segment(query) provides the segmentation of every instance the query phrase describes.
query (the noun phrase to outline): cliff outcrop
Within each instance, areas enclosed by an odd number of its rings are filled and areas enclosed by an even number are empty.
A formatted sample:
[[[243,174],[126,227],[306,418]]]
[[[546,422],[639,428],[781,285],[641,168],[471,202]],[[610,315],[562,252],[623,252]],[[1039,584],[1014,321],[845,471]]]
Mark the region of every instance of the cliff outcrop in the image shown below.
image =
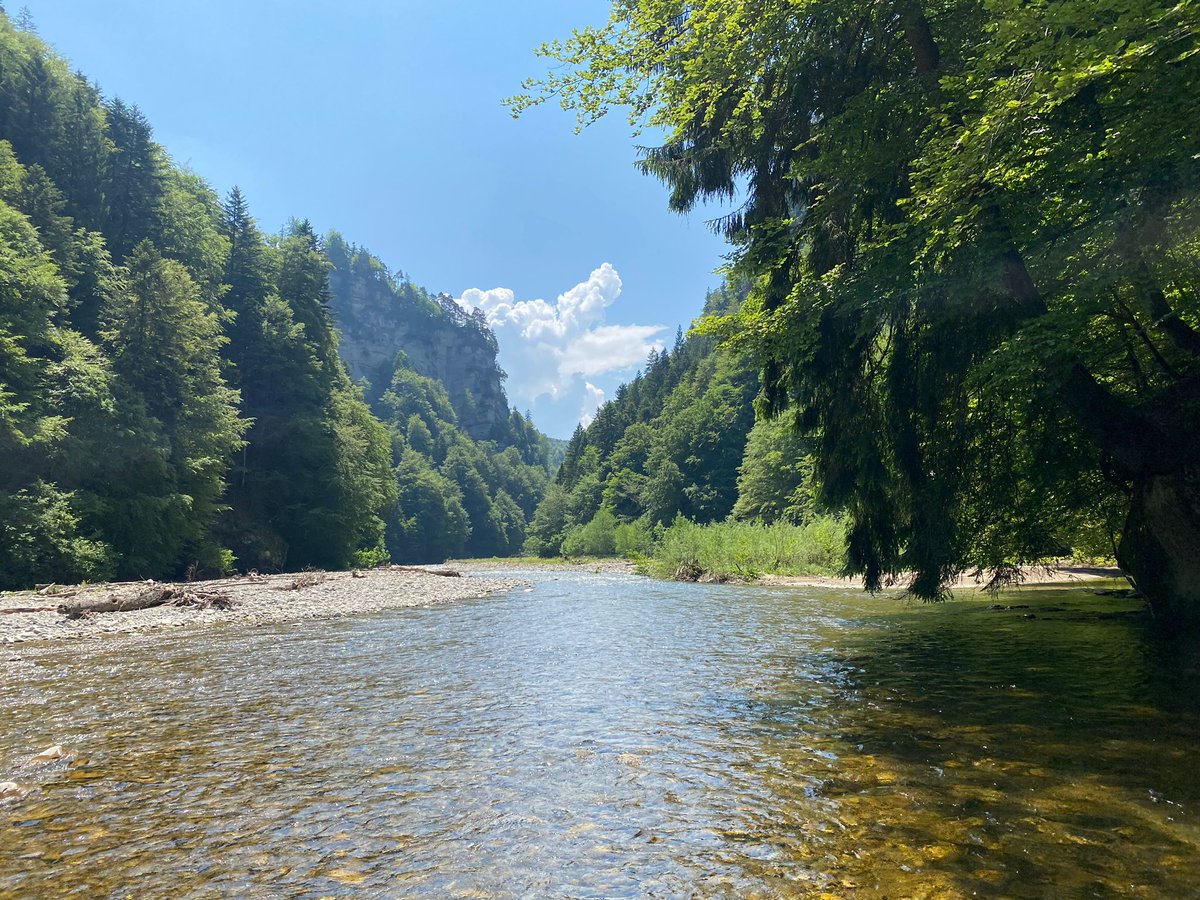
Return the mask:
[[[326,252],[335,267],[330,274],[331,308],[341,334],[341,353],[355,380],[366,379],[368,400],[375,401],[388,389],[399,352],[404,354],[410,367],[423,376],[442,382],[447,390],[460,426],[473,440],[505,440],[510,414],[503,383],[506,376],[497,361],[498,349],[495,336],[481,314],[469,314],[445,294],[436,298],[401,275],[395,276],[365,250],[347,245],[335,232],[326,239]]]

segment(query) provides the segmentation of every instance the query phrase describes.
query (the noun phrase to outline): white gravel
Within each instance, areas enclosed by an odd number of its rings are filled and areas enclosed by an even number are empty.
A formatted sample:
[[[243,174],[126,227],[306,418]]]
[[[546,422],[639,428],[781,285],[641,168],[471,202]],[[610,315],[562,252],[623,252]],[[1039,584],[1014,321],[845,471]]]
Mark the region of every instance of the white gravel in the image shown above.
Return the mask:
[[[193,584],[198,591],[226,593],[233,605],[228,609],[163,606],[126,612],[89,613],[72,620],[56,610],[58,605],[105,598],[116,592],[136,590],[135,586],[98,585],[86,588],[51,588],[47,593],[25,592],[0,594],[0,645],[39,645],[44,642],[123,635],[165,628],[192,627],[229,623],[260,625],[316,618],[332,618],[400,607],[429,606],[491,595],[527,585],[524,581],[506,578],[485,578],[465,574],[461,577],[447,577],[399,568],[365,570],[355,575],[349,572],[233,578]],[[43,612],[9,612],[17,608],[51,607]],[[290,590],[299,578],[304,586]],[[74,596],[63,595],[76,590]]]

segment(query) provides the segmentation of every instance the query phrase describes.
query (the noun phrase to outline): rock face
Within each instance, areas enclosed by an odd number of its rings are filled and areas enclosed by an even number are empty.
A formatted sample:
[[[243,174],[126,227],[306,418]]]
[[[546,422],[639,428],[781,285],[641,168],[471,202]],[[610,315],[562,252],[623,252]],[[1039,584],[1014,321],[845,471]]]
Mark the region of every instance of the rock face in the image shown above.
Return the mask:
[[[448,297],[434,298],[413,283],[389,275],[381,263],[364,250],[349,247],[335,235],[329,236],[326,249],[335,269],[330,273],[331,308],[341,333],[341,352],[355,380],[366,379],[369,385],[368,400],[375,401],[388,389],[398,352],[403,352],[415,372],[444,383],[461,427],[474,440],[500,440],[510,415],[503,385],[505,374],[498,365],[496,338],[482,316],[469,314]]]

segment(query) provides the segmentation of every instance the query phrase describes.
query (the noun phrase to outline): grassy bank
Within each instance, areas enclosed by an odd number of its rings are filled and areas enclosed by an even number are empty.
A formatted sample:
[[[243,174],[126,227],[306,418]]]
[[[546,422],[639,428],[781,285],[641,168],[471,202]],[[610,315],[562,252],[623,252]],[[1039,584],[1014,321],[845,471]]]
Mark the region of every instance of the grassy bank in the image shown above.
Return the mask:
[[[833,517],[819,517],[803,525],[778,523],[769,525],[733,521],[701,525],[679,518],[668,527],[647,528],[639,523],[621,523],[608,511],[602,509],[589,523],[571,530],[563,541],[561,557],[573,561],[620,558],[636,561],[640,571],[657,577],[684,580],[752,580],[764,575],[834,577],[840,574],[844,555],[844,525]]]
[[[712,579],[716,580],[753,579],[766,574],[794,576],[837,576],[841,571],[844,553],[844,527],[837,519],[822,517],[803,525],[777,523],[772,525],[728,522],[699,525],[680,519],[668,528],[654,546],[644,565],[647,571],[655,576],[685,580]]]

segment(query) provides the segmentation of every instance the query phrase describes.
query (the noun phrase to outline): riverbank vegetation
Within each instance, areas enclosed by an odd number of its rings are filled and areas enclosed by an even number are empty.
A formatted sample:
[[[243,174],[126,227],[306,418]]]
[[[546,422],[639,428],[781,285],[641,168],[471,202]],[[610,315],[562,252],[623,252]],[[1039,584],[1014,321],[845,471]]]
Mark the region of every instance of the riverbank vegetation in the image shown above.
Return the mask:
[[[763,575],[835,577],[846,573],[849,515],[822,500],[811,443],[787,416],[754,419],[752,402],[762,384],[745,351],[723,345],[701,332],[679,337],[672,349],[654,353],[637,377],[621,387],[587,427],[580,426],[568,444],[565,459],[531,521],[524,551],[539,557],[620,557],[637,561],[643,570],[660,577],[709,580],[750,579]],[[1046,543],[1039,558],[1107,559],[1113,550],[1108,533],[1088,520],[1063,522],[1058,543]],[[732,314],[748,293],[736,282],[710,294],[704,307],[707,315]]]
[[[844,568],[844,528],[842,519],[821,505],[814,489],[812,461],[806,443],[787,422],[754,418],[752,400],[760,389],[759,376],[744,353],[724,349],[706,335],[679,335],[672,349],[652,353],[643,371],[600,408],[588,427],[579,427],[566,448],[564,461],[530,524],[525,552],[548,557],[621,557],[636,560],[651,574],[680,578],[751,578],[763,574],[835,576]],[[746,287],[735,282],[709,294],[704,311],[711,315],[732,313],[744,299]]]
[[[0,13],[0,460],[0,590],[53,582],[204,576],[241,569],[339,568],[387,560],[425,561],[456,553],[508,553],[522,546],[526,524],[549,481],[552,447],[525,417],[506,407],[492,334],[484,322],[390,274],[372,255],[335,235],[323,240],[306,221],[295,220],[276,236],[262,233],[237,188],[223,200],[196,174],[172,161],[140,111],[75,74],[30,28],[17,28]],[[342,359],[335,304],[368,282],[393,305],[379,314],[394,321],[411,314],[418,336],[436,327],[490,357],[491,409],[487,432],[467,433],[480,417],[470,391],[444,386],[397,355],[374,381],[355,383]]]
[[[766,575],[837,577],[844,568],[844,524],[833,516],[816,517],[803,524],[728,521],[698,524],[681,516],[669,525],[650,528],[639,522],[619,522],[609,510],[602,508],[588,524],[571,529],[564,541],[561,555],[569,560],[620,557],[635,562],[644,573],[677,580],[751,580]]]
[[[1107,542],[1163,620],[1200,617],[1200,217],[1200,130],[1200,8],[1171,0],[1066,0],[1057,3],[816,0],[800,3],[639,0],[614,4],[611,22],[542,48],[556,67],[513,103],[516,112],[552,98],[588,123],[623,105],[633,126],[663,129],[667,140],[643,155],[642,168],[668,184],[671,207],[684,213],[709,200],[745,201],[715,224],[732,242],[732,270],[749,290],[737,309],[712,309],[699,332],[738,353],[738,365],[760,374],[759,410],[793,423],[808,444],[815,503],[846,514],[846,563],[871,589],[908,572],[915,595],[937,599],[965,569],[1008,570],[1067,552],[1076,541]],[[621,517],[632,494],[657,521],[673,505],[694,519],[720,517],[732,506],[728,479],[699,473],[662,430],[643,431],[620,449],[660,454],[655,473],[616,464],[617,443],[593,423],[587,449],[568,457],[566,516],[605,502]],[[709,412],[729,398],[723,418],[736,422],[752,381],[726,367],[678,400],[697,407],[687,422],[721,425]],[[705,460],[711,455],[702,430],[691,433]]]

